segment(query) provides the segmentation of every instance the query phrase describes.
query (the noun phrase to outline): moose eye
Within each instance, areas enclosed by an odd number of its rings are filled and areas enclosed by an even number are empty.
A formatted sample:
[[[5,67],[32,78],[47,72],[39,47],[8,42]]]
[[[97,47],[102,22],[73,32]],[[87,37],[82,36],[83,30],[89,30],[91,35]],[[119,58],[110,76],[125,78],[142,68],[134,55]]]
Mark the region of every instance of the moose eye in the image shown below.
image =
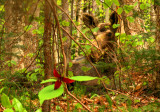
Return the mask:
[[[110,32],[106,34],[108,35],[107,36],[111,37],[112,35],[112,33]]]
[[[101,33],[102,32],[106,31],[106,28],[101,28],[99,29]]]

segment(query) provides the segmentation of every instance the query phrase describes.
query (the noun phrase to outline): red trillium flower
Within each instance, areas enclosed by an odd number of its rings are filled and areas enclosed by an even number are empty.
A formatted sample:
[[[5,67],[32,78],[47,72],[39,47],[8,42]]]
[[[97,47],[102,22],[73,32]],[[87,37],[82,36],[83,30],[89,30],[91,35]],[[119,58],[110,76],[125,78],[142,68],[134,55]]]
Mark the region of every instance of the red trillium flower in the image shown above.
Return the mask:
[[[73,83],[75,81],[68,78],[62,77],[62,76],[58,74],[58,73],[54,68],[53,74],[54,72],[54,77],[58,78],[57,79],[57,81],[55,83],[54,90],[58,89],[61,85],[62,83],[62,81],[68,84],[71,83]]]

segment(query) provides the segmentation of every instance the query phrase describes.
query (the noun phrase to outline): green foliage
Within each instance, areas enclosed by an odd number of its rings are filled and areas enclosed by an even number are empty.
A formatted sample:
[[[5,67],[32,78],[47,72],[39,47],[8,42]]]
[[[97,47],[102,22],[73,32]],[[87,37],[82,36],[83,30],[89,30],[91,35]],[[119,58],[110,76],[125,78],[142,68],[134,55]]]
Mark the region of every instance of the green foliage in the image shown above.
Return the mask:
[[[11,105],[9,98],[6,94],[2,93],[1,100],[2,105],[6,108],[4,111],[5,112],[12,112],[13,111],[14,112],[12,108],[14,108],[16,112],[27,112],[25,108],[24,109],[21,103],[17,98],[13,98],[12,103]]]
[[[112,104],[112,100],[109,95],[106,94],[105,96],[109,104],[110,108],[112,108],[113,102]]]
[[[42,84],[50,82],[56,82],[56,79],[46,79],[48,80],[44,80],[40,83]]]
[[[12,106],[9,100],[9,98],[6,94],[2,93],[1,99],[2,105],[6,108],[11,108]]]
[[[88,67],[82,66],[81,69],[82,71],[86,72],[90,70],[91,68],[92,67]]]
[[[54,85],[50,85],[44,88],[40,91],[38,95],[40,100],[40,104],[42,105],[45,100],[53,99],[54,98],[58,97],[62,95],[64,91],[64,88],[62,84],[59,89],[54,90],[54,86],[56,85],[52,84]]]
[[[97,77],[85,76],[74,76],[69,79],[71,79],[77,81],[88,81],[92,80],[97,79]]]

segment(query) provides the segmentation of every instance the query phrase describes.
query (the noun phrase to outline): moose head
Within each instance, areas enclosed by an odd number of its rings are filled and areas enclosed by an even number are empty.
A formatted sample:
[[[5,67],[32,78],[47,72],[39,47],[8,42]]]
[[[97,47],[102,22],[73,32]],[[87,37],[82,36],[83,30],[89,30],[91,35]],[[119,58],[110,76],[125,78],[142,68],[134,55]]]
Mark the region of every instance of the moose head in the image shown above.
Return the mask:
[[[91,49],[91,54],[89,56],[93,62],[99,61],[102,57],[105,57],[107,50],[108,52],[113,51],[115,42],[116,42],[115,34],[117,30],[117,28],[113,28],[113,25],[118,23],[118,14],[115,12],[113,12],[110,16],[109,21],[111,22],[109,23],[98,23],[98,20],[93,16],[89,14],[85,13],[83,14],[82,19],[85,25],[90,28],[94,28],[98,27],[99,28],[98,31],[93,33],[96,38],[96,39],[93,43],[95,46],[99,48],[99,50],[98,50],[93,47]]]

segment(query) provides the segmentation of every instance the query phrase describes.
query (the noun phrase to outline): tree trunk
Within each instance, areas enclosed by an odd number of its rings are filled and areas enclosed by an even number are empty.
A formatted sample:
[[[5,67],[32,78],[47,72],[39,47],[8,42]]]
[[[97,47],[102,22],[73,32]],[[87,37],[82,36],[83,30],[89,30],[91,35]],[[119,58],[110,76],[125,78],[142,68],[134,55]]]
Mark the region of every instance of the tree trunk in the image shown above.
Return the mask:
[[[64,30],[63,32],[63,38],[66,38],[64,44],[64,50],[66,57],[66,59],[67,63],[66,61],[67,65],[70,61],[71,63],[71,53],[70,49],[71,45],[71,41],[66,32]],[[68,14],[69,14],[69,4],[68,0],[62,0],[62,7],[64,11]],[[65,23],[69,23],[69,20],[67,16],[65,15],[67,14],[63,14],[62,17],[62,21],[67,22]],[[66,31],[69,32],[70,32],[69,26],[65,25],[67,26],[63,26]],[[66,70],[67,72],[68,70],[67,71],[68,68],[68,64]]]
[[[6,25],[5,23],[6,33],[10,35],[11,36],[7,36],[5,40],[6,42],[5,46],[6,57],[5,61],[15,61],[18,65],[19,63],[21,64],[17,67],[14,65],[10,67],[10,69],[12,72],[13,74],[16,70],[17,69],[23,69],[24,67],[24,63],[20,63],[20,59],[24,56],[23,48],[22,50],[24,36],[21,34],[23,34],[24,24],[24,14],[23,5],[23,0],[8,0],[10,1],[6,1],[5,10],[5,17]],[[7,66],[6,68],[8,68]]]
[[[156,46],[159,53],[160,51],[160,1],[158,0],[154,0],[154,8],[156,15],[156,43],[157,45]],[[160,89],[160,67],[159,69],[160,65],[157,66],[156,79],[155,88]]]
[[[44,43],[44,62],[45,60],[44,65],[45,75],[45,79],[49,79],[52,73],[52,65],[51,50],[51,10],[50,6],[47,1],[48,0],[45,0],[45,4],[44,9],[45,7],[44,11],[45,15],[45,19],[44,24],[45,22],[44,31],[44,39],[43,37]],[[50,100],[46,100],[46,102],[45,100],[42,106],[42,111],[45,112],[50,112]],[[47,86],[50,84],[48,83],[47,83],[43,86]]]
[[[39,17],[40,9],[38,6],[38,2],[37,0],[35,1],[31,0],[27,0],[25,8],[29,10],[26,11],[25,24],[25,26],[29,28],[28,24],[29,25],[32,26],[31,29],[24,34],[25,37],[23,41],[24,41],[24,45],[25,47],[24,52],[25,56],[23,57],[25,57],[24,62],[25,68],[28,68],[28,72],[29,71],[36,69],[36,62],[35,62],[32,63],[33,60],[34,60],[36,52],[38,47],[38,41],[37,37],[38,38],[36,34],[33,33],[33,30],[38,29],[38,22],[37,22],[33,20],[37,17]],[[31,56],[27,54],[33,54],[34,56]],[[31,65],[30,65],[31,63],[33,64]],[[29,68],[27,67],[30,66]]]

